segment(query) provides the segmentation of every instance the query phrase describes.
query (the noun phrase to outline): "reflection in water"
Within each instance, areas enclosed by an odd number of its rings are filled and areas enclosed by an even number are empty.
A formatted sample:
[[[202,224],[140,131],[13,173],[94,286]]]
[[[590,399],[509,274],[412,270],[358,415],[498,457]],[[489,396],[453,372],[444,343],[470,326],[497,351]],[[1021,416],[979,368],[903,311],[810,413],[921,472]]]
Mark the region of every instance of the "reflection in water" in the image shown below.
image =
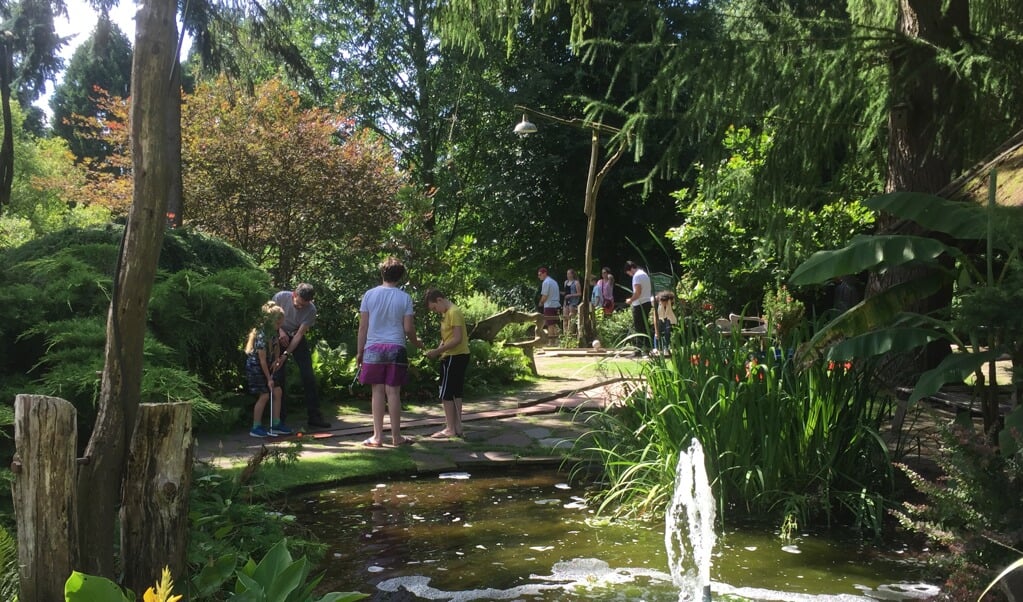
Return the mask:
[[[654,602],[678,600],[678,591],[672,586],[664,546],[664,523],[608,524],[595,518],[593,510],[586,507],[583,488],[568,485],[563,474],[536,468],[534,472],[444,479],[432,476],[378,484],[353,485],[313,494],[292,502],[292,511],[329,549],[321,570],[326,571],[321,590],[371,592],[375,600],[645,600]],[[719,533],[712,573],[714,596],[729,592],[759,600],[830,600],[899,599],[922,599],[937,593],[931,586],[893,597],[880,586],[912,578],[915,570],[896,553],[884,553],[867,545],[842,543],[804,536],[796,540],[788,553],[774,533],[748,530]]]

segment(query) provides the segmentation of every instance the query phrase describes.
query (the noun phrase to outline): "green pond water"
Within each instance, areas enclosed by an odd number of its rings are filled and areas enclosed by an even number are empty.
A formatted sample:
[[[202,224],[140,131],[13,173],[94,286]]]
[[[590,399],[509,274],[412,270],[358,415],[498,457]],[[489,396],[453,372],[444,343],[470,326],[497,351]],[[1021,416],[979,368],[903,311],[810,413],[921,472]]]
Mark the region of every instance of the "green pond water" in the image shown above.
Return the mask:
[[[671,584],[662,523],[606,524],[586,505],[583,488],[568,484],[564,474],[542,469],[512,474],[460,473],[340,487],[293,499],[289,509],[304,528],[329,547],[321,567],[327,591],[362,591],[376,600],[625,600],[676,601],[679,590]],[[752,600],[813,600],[926,599],[938,593],[936,588],[918,582],[919,569],[898,545],[880,548],[864,543],[803,535],[786,542],[770,531],[745,528],[719,532],[711,570],[715,599]]]

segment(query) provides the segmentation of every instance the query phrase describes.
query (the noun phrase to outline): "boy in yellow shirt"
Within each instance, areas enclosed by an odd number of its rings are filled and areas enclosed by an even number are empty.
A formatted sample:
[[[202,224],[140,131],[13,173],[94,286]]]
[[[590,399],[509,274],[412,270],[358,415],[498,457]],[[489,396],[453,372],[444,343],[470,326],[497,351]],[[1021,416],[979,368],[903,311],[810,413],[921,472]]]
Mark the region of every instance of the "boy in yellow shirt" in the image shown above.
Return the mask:
[[[463,436],[461,417],[464,383],[470,355],[464,317],[461,310],[454,304],[439,290],[432,289],[427,292],[425,300],[428,309],[442,316],[440,344],[434,349],[429,350],[424,354],[431,359],[441,358],[441,373],[439,395],[445,411],[445,429],[434,433],[430,438],[441,439]]]

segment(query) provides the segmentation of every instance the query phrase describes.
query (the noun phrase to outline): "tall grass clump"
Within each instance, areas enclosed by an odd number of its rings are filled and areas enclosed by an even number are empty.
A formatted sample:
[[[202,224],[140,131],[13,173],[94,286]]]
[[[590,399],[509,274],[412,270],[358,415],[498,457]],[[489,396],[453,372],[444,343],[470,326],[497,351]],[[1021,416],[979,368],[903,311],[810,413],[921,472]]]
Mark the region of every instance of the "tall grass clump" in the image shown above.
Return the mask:
[[[592,417],[593,431],[577,443],[583,452],[597,455],[606,486],[599,495],[601,512],[627,516],[661,513],[672,493],[679,452],[695,437],[702,443],[721,516],[733,510],[792,524],[845,521],[877,535],[881,526],[884,496],[891,488],[891,469],[886,445],[879,435],[879,425],[888,412],[888,402],[874,393],[862,365],[821,361],[801,368],[781,349],[760,350],[760,340],[690,331],[674,338],[671,355],[646,362],[643,383],[617,405]]]

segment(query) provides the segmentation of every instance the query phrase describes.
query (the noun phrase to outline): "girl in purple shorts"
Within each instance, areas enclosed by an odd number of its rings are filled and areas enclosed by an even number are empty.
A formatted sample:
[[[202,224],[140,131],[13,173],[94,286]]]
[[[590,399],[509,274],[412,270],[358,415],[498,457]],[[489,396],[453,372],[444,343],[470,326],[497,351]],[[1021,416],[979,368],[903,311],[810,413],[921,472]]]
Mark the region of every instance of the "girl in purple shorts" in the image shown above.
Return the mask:
[[[408,366],[406,340],[421,348],[423,344],[416,335],[412,300],[410,296],[398,287],[405,277],[406,269],[398,259],[390,257],[380,267],[382,284],[366,292],[361,302],[356,361],[360,367],[359,383],[371,385],[371,405],[373,421],[373,435],[362,442],[367,447],[379,447],[383,445],[383,422],[385,410],[389,417],[392,443],[396,446],[409,445],[414,441],[400,434],[401,388],[407,381]]]

